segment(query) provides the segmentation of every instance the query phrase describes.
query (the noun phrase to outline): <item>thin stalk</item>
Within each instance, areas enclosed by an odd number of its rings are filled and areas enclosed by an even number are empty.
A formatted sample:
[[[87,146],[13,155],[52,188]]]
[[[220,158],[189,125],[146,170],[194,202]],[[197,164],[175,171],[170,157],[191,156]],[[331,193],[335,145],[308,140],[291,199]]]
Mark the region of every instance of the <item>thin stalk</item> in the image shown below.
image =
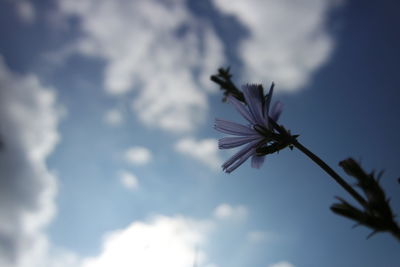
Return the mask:
[[[357,192],[340,176],[328,165],[321,159],[319,157],[309,150],[296,140],[294,140],[290,143],[295,147],[305,154],[319,166],[329,175],[344,189],[356,200],[365,208],[367,207],[367,203],[361,195]]]
[[[301,143],[297,141],[296,136],[292,136],[289,131],[287,131],[284,127],[279,125],[271,119],[269,121],[273,126],[280,134],[284,136],[287,141],[287,146],[294,146],[306,155],[320,167],[340,185],[344,189],[357,201],[368,211],[368,204],[366,200],[356,191],[339,175],[328,165],[320,158],[308,149],[301,144]],[[396,238],[400,241],[400,228],[395,221],[391,219],[389,223],[388,231]]]
[[[273,119],[269,118],[269,121],[278,132],[286,137],[290,143],[292,145],[298,149],[306,155],[325,171],[329,175],[344,189],[356,200],[365,208],[368,207],[367,203],[363,197],[356,191],[339,175],[328,165],[320,158],[297,141],[297,139],[292,137],[290,133],[284,128],[276,123]]]
[[[400,243],[400,230],[399,226],[395,225],[392,230],[391,232],[393,236],[397,238]]]

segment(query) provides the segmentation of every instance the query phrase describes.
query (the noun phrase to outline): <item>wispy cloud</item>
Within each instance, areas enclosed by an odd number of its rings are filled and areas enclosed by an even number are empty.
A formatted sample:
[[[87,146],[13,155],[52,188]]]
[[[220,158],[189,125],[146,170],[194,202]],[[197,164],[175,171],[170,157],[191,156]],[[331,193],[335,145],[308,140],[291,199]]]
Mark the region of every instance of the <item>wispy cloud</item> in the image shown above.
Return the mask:
[[[132,109],[142,122],[151,127],[163,129],[172,132],[180,132],[192,130],[197,125],[202,122],[208,107],[205,88],[213,86],[208,80],[208,76],[218,67],[222,64],[223,58],[222,44],[207,21],[197,20],[186,7],[186,1],[178,0],[165,2],[161,1],[145,0],[127,2],[123,0],[110,1],[106,0],[94,0],[82,1],[60,0],[60,12],[66,16],[77,16],[80,20],[80,25],[83,35],[77,42],[74,50],[84,55],[105,59],[106,63],[104,82],[105,90],[115,96],[121,95],[131,90],[136,90],[137,94],[132,103]]]
[[[56,105],[56,98],[53,89],[44,87],[35,75],[20,75],[12,72],[5,64],[0,55],[0,137],[3,144],[0,153],[0,266],[8,266],[12,263],[18,262],[18,266],[38,266],[38,262],[48,248],[47,240],[42,231],[52,218],[55,212],[54,198],[57,190],[57,182],[52,172],[48,169],[46,161],[60,138],[57,128],[60,117],[60,111]]]
[[[218,142],[216,139],[208,138],[209,139],[196,140],[190,137],[179,140],[175,145],[175,150],[181,153],[189,156],[201,162],[210,168],[214,170],[220,169],[221,163],[222,161],[218,154]]]
[[[247,208],[243,205],[233,206],[229,204],[225,203],[224,203],[222,204],[221,204],[215,208],[214,213],[215,218],[220,219],[239,220],[243,220],[247,218],[248,212]]]
[[[50,246],[47,255],[44,256],[40,264],[34,265],[36,266],[51,267],[79,267],[80,265],[80,259],[78,255],[71,251],[64,249],[57,248],[54,246]],[[31,267],[32,265],[32,261],[29,266],[28,264],[26,267]]]
[[[252,232],[248,232],[247,236],[247,240],[252,243],[259,243],[265,241],[267,237],[267,233],[264,231],[250,231]]]
[[[269,267],[295,267],[295,265],[294,265],[289,262],[285,261],[280,261],[282,262],[279,262],[269,265]]]
[[[152,157],[152,153],[151,152],[148,148],[140,146],[134,146],[125,151],[125,160],[130,163],[134,165],[143,165],[147,164],[151,161]]]
[[[237,0],[213,0],[216,7],[223,13],[234,15],[250,32],[249,38],[241,43],[239,54],[245,64],[246,76],[251,82],[263,82],[267,79],[277,81],[278,89],[295,90],[307,84],[313,72],[321,66],[330,57],[334,44],[333,38],[326,28],[326,19],[329,11],[336,6],[334,1],[328,1],[308,0],[304,1],[256,0],[245,1]]]
[[[35,8],[31,2],[27,0],[17,0],[13,3],[15,3],[15,6],[18,17],[25,23],[30,24],[34,23],[36,19],[36,12]]]
[[[117,109],[109,109],[104,115],[104,120],[108,125],[113,126],[118,126],[122,124],[124,119],[122,113]]]
[[[139,185],[139,182],[137,177],[132,173],[124,170],[125,171],[120,171],[119,176],[120,181],[121,183],[126,189],[134,191],[134,190],[138,189]]]

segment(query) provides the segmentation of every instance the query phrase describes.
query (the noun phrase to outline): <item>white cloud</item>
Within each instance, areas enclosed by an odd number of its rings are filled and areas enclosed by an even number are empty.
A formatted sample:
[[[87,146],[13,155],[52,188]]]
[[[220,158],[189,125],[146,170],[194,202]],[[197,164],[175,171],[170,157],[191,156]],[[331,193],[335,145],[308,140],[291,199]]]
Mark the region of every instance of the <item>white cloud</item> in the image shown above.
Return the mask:
[[[134,89],[138,91],[132,103],[133,110],[140,120],[148,126],[162,129],[173,132],[189,131],[204,120],[204,116],[208,106],[205,88],[214,86],[208,80],[208,75],[214,72],[221,64],[223,60],[223,49],[220,41],[207,21],[196,19],[187,8],[184,0],[159,1],[151,0],[126,1],[122,0],[115,1],[101,0],[59,0],[60,6],[60,12],[67,16],[76,16],[80,18],[80,23],[84,36],[76,43],[76,50],[84,55],[102,58],[106,60],[106,65],[104,82],[105,90],[114,95],[120,95]]]
[[[43,259],[41,263],[34,266],[47,267],[76,267],[80,266],[80,260],[78,256],[74,253],[68,250],[63,249],[54,247],[55,246],[50,246],[47,254]],[[31,266],[33,265],[28,265]]]
[[[22,267],[35,265],[45,253],[48,247],[48,242],[43,232],[43,228],[48,224],[55,212],[54,198],[57,190],[57,180],[47,167],[46,160],[53,150],[60,137],[57,128],[59,121],[60,113],[57,107],[54,91],[43,86],[35,75],[18,75],[9,70],[0,55],[0,138],[4,144],[0,150],[0,266],[14,266]]]
[[[166,216],[158,214],[151,217],[150,219],[142,221],[135,221],[123,229],[115,230],[105,234],[101,246],[100,254],[90,257],[78,258],[77,255],[69,251],[53,249],[46,260],[44,267],[65,267],[69,266],[90,267],[107,267],[111,266],[126,267],[136,266],[147,267],[172,266],[177,267],[218,267],[207,255],[206,249],[212,235],[218,228],[219,221],[214,218],[202,220],[194,219],[180,215],[172,216]],[[247,215],[247,209],[243,206],[238,206],[234,207],[227,204],[223,204],[217,207],[216,212],[222,214],[219,219],[244,219]]]
[[[113,126],[117,126],[121,125],[123,121],[123,117],[121,112],[119,110],[115,109],[109,109],[104,115],[104,120],[108,125]]]
[[[213,0],[214,3],[222,12],[236,16],[241,23],[249,29],[250,37],[242,42],[240,49],[240,55],[244,62],[248,80],[252,82],[265,82],[266,79],[276,81],[278,89],[295,90],[307,84],[312,73],[328,59],[331,53],[334,43],[325,26],[327,14],[330,9],[335,6],[334,1],[307,0],[303,1],[259,0],[244,1],[240,0]]]
[[[218,154],[218,141],[215,139],[210,139],[212,138],[200,140],[198,141],[190,137],[184,138],[178,141],[175,145],[175,150],[183,154],[188,155],[193,158],[201,162],[209,167],[214,170],[218,170],[220,168],[222,160],[220,158]]]
[[[146,222],[134,222],[124,229],[114,231],[106,235],[104,239],[101,253],[95,257],[83,259],[81,267],[107,267],[111,266],[126,267],[138,266],[143,267],[156,267],[163,266],[186,267],[192,267],[194,260],[197,254],[198,266],[204,266],[208,263],[205,252],[201,248],[207,240],[207,234],[209,230],[209,223],[196,221],[180,216],[171,217],[163,216],[157,216]]]
[[[36,18],[36,12],[34,7],[30,1],[22,0],[16,0],[15,3],[17,14],[23,22],[30,24],[34,22]]]
[[[50,251],[49,256],[44,263],[43,267],[65,267],[69,266],[90,267],[107,267],[111,266],[126,267],[136,266],[147,267],[172,266],[181,267],[219,267],[208,256],[206,252],[206,248],[213,232],[218,228],[218,222],[214,219],[198,220],[179,215],[173,216],[166,216],[158,214],[151,217],[150,219],[142,221],[135,221],[123,229],[115,230],[105,234],[101,246],[101,250],[99,254],[91,257],[78,258],[77,255],[69,251],[57,249]],[[223,218],[238,219],[242,219],[246,216],[247,212],[244,206],[233,207],[227,204],[223,204],[218,207],[219,210],[225,209],[228,205],[230,212],[223,211]]]
[[[218,219],[240,220],[243,220],[247,218],[247,216],[248,212],[246,207],[242,205],[234,206],[228,205],[230,204],[223,203],[216,207],[214,211],[214,216]]]
[[[269,267],[294,267],[296,266],[286,261],[283,261],[269,265]]]
[[[128,149],[125,153],[125,160],[132,164],[137,165],[144,165],[150,162],[152,158],[152,154],[150,150],[144,147],[139,146],[135,146]]]
[[[267,237],[267,233],[263,231],[252,231],[247,234],[247,240],[252,243],[259,243],[265,241]]]
[[[131,173],[127,171],[121,171],[119,175],[120,181],[122,185],[126,188],[130,190],[136,190],[139,186],[138,178],[134,175]]]

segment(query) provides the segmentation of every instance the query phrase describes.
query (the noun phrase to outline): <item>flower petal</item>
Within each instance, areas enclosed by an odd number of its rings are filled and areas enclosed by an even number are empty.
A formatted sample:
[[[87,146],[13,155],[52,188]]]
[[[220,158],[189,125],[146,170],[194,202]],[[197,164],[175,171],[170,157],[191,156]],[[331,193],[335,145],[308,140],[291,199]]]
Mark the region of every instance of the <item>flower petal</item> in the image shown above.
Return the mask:
[[[216,119],[214,128],[219,131],[224,133],[241,136],[245,136],[257,134],[257,132],[249,127],[236,123],[219,119]]]
[[[219,148],[222,149],[227,149],[237,147],[258,139],[262,139],[263,137],[259,135],[253,135],[255,136],[236,137],[226,137],[219,140]]]
[[[271,112],[270,116],[275,122],[278,121],[279,117],[283,110],[283,106],[282,102],[278,101],[276,102],[275,102]]]
[[[265,120],[263,114],[263,108],[262,104],[264,100],[263,91],[263,89],[261,85],[244,85],[242,88],[245,99],[251,115],[254,120],[257,124],[263,125],[265,124]]]
[[[237,161],[240,161],[241,158],[246,157],[246,159],[256,152],[255,151],[255,150],[260,142],[259,140],[255,140],[248,143],[245,147],[240,150],[225,162],[222,166],[223,170],[227,170],[233,164]],[[250,151],[254,151],[248,156],[246,156],[249,152]],[[234,167],[237,168],[238,166]],[[242,163],[244,162],[243,160]]]
[[[253,124],[256,124],[256,121],[254,120],[244,104],[238,100],[234,97],[230,95],[229,95],[227,99],[236,109],[246,120]]]
[[[267,94],[265,98],[264,111],[264,115],[267,119],[268,118],[269,110],[270,105],[273,94],[274,87],[274,83],[272,83],[268,94]]]
[[[256,152],[256,150],[255,148],[251,148],[247,153],[242,156],[235,162],[225,169],[225,170],[227,173],[231,173],[233,171],[241,165],[251,156]]]
[[[257,169],[261,167],[264,162],[265,158],[265,155],[261,156],[253,155],[251,161],[251,167],[253,168],[257,168]]]

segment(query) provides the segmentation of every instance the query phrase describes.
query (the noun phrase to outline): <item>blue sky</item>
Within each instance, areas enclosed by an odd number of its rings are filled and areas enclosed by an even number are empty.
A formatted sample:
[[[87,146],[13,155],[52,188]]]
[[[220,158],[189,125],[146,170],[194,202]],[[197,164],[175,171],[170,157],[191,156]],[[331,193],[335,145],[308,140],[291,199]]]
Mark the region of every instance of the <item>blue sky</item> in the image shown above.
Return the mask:
[[[285,151],[269,156],[260,170],[252,169],[248,161],[231,174],[223,173],[220,166],[234,151],[218,151],[217,140],[224,135],[213,130],[215,117],[244,122],[231,105],[221,102],[221,94],[209,78],[221,66],[231,66],[236,84],[262,82],[267,88],[272,80],[276,83],[275,99],[284,102],[284,111],[279,122],[299,135],[299,140],[343,175],[336,163],[350,156],[361,161],[366,170],[386,170],[382,183],[396,213],[400,211],[398,154],[400,78],[397,72],[400,59],[398,4],[393,1],[368,1],[188,0],[117,0],[62,0],[54,1],[2,0],[0,4],[0,137],[4,144],[0,154],[1,189],[0,199],[0,265],[8,267],[41,267],[166,266],[187,267],[196,261],[198,267],[250,266],[271,267],[356,266],[399,266],[398,242],[388,234],[379,234],[366,241],[369,230],[362,227],[352,229],[353,223],[332,213],[329,208],[337,196],[347,197],[343,190],[299,151]]]

